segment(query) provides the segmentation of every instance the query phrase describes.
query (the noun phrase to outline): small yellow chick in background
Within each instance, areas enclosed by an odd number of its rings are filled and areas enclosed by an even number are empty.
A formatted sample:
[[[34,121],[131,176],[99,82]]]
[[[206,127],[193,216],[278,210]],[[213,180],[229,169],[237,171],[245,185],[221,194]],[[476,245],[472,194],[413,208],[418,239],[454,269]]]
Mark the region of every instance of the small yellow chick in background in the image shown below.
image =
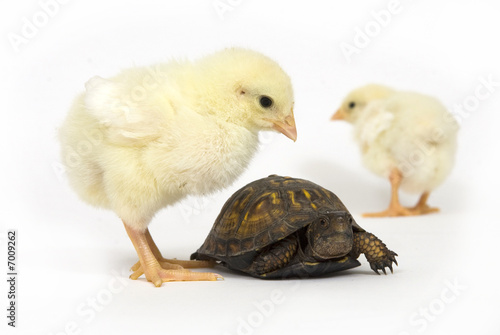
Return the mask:
[[[391,198],[388,210],[380,212],[363,214],[366,217],[404,216],[425,214],[439,211],[438,208],[428,207],[427,202],[430,192],[442,183],[451,170],[454,162],[458,125],[452,116],[438,100],[429,96],[412,92],[397,91],[385,86],[372,84],[357,89],[348,94],[338,111],[332,116],[331,120],[344,120],[354,125],[354,136],[361,148],[364,165],[374,173],[389,179],[391,183]],[[409,208],[400,205],[398,193],[399,188],[412,193],[422,193],[416,206]]]
[[[222,278],[219,274],[194,272],[184,269],[213,265],[207,262],[164,259],[149,233],[148,225],[159,210],[178,201],[188,195],[203,195],[227,187],[243,172],[258,147],[258,132],[262,130],[275,130],[295,141],[297,136],[293,111],[293,93],[290,78],[273,60],[259,53],[244,49],[235,48],[224,50],[194,62],[174,61],[153,67],[128,69],[111,79],[95,77],[87,82],[86,91],[77,98],[60,130],[62,154],[70,184],[82,199],[92,205],[113,210],[121,219],[139,257],[139,262],[132,267],[131,280],[143,275],[157,287],[166,281],[199,280],[215,280]]]

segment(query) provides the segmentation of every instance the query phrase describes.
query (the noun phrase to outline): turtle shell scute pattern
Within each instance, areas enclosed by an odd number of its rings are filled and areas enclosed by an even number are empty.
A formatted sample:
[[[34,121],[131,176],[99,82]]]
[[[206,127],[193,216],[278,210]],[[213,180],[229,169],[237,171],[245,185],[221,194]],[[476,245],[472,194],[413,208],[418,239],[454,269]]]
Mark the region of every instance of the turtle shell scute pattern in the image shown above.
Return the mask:
[[[258,250],[286,237],[310,223],[322,213],[328,211],[348,211],[336,195],[318,185],[306,180],[273,175],[248,184],[233,194],[224,205],[208,237],[199,250],[199,253],[222,257],[228,257],[240,255],[247,252]]]

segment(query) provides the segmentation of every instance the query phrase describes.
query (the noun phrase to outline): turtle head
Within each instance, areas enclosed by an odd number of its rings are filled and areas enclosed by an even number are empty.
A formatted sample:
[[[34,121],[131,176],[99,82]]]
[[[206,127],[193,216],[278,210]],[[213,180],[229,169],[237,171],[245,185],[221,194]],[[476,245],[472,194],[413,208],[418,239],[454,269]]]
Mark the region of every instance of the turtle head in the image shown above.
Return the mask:
[[[308,226],[306,234],[308,241],[308,245],[305,253],[317,260],[323,260],[345,256],[351,251],[353,244],[352,216],[346,211],[332,211],[321,215]]]

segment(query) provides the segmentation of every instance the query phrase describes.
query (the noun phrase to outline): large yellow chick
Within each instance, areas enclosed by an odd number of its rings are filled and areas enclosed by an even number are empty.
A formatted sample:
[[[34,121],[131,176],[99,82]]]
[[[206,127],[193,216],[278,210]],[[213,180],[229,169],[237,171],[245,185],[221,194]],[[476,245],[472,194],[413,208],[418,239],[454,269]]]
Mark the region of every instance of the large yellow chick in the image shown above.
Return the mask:
[[[290,79],[277,63],[262,54],[245,49],[233,48],[218,52],[194,62],[186,61],[174,61],[150,67],[128,69],[110,79],[95,77],[87,81],[85,93],[78,96],[60,130],[62,154],[70,184],[80,197],[89,204],[113,210],[122,221],[139,257],[139,262],[132,267],[132,280],[143,275],[157,287],[168,281],[215,280],[223,278],[215,273],[194,272],[184,268],[210,266],[207,262],[164,259],[148,231],[148,225],[159,210],[178,201],[188,195],[203,195],[229,186],[247,167],[258,146],[258,132],[262,130],[275,130],[295,141],[297,136],[293,111],[294,98]]]
[[[440,102],[433,97],[413,92],[398,91],[382,85],[371,84],[354,90],[346,96],[338,111],[332,116],[332,120],[344,120],[354,125],[354,138],[360,146],[364,165],[373,172],[390,180],[391,186],[391,199],[388,209],[381,212],[363,214],[367,217],[402,216],[417,215],[438,212],[438,208],[430,207],[427,203],[430,192],[443,182],[452,169],[456,150],[456,140],[458,128],[456,121]],[[409,192],[421,194],[419,201],[414,207],[405,207],[400,204],[398,193],[399,188]]]

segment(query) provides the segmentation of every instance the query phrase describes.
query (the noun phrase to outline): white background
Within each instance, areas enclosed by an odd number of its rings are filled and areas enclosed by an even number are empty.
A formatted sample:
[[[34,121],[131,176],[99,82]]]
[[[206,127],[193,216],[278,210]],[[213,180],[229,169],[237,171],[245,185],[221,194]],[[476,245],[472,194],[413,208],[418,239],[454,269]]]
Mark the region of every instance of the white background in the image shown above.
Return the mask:
[[[214,1],[71,1],[49,9],[49,17],[38,1],[29,0],[1,5],[1,165],[1,270],[6,278],[6,229],[18,229],[18,329],[6,327],[7,287],[4,278],[0,286],[1,328],[15,334],[285,334],[333,333],[342,334],[500,334],[500,290],[498,284],[498,242],[500,238],[498,203],[500,85],[486,98],[474,98],[483,78],[500,82],[499,7],[496,1],[419,1],[401,0],[397,11],[384,26],[376,25],[372,11],[379,12],[388,7],[389,1],[306,1],[222,0],[233,7],[221,14],[213,7]],[[205,198],[190,198],[159,213],[149,228],[165,256],[185,259],[201,245],[224,201],[240,187],[253,180],[274,173],[309,179],[330,189],[340,197],[362,227],[378,236],[399,255],[395,274],[376,276],[362,255],[362,266],[328,278],[284,281],[263,281],[216,269],[226,280],[219,282],[169,283],[158,289],[143,279],[131,282],[128,270],[137,257],[120,221],[113,213],[92,208],[81,202],[68,187],[60,162],[56,132],[75,95],[82,91],[87,80],[94,75],[111,76],[132,65],[147,65],[177,57],[196,58],[228,46],[251,47],[276,59],[292,78],[295,91],[295,112],[299,138],[296,144],[279,134],[262,134],[263,145],[247,170],[230,189]],[[389,183],[373,175],[363,167],[348,124],[328,122],[347,92],[370,81],[435,95],[453,112],[458,104],[469,103],[471,111],[458,116],[461,126],[456,166],[447,181],[431,195],[430,203],[441,208],[440,214],[412,218],[372,219],[360,218],[363,212],[385,209],[389,196]],[[353,44],[358,30],[371,29],[369,40],[348,60],[341,51],[342,43]],[[29,35],[16,49],[8,39],[24,33]],[[412,206],[418,196],[402,194],[402,202]],[[27,21],[38,24],[37,32],[24,27]]]

